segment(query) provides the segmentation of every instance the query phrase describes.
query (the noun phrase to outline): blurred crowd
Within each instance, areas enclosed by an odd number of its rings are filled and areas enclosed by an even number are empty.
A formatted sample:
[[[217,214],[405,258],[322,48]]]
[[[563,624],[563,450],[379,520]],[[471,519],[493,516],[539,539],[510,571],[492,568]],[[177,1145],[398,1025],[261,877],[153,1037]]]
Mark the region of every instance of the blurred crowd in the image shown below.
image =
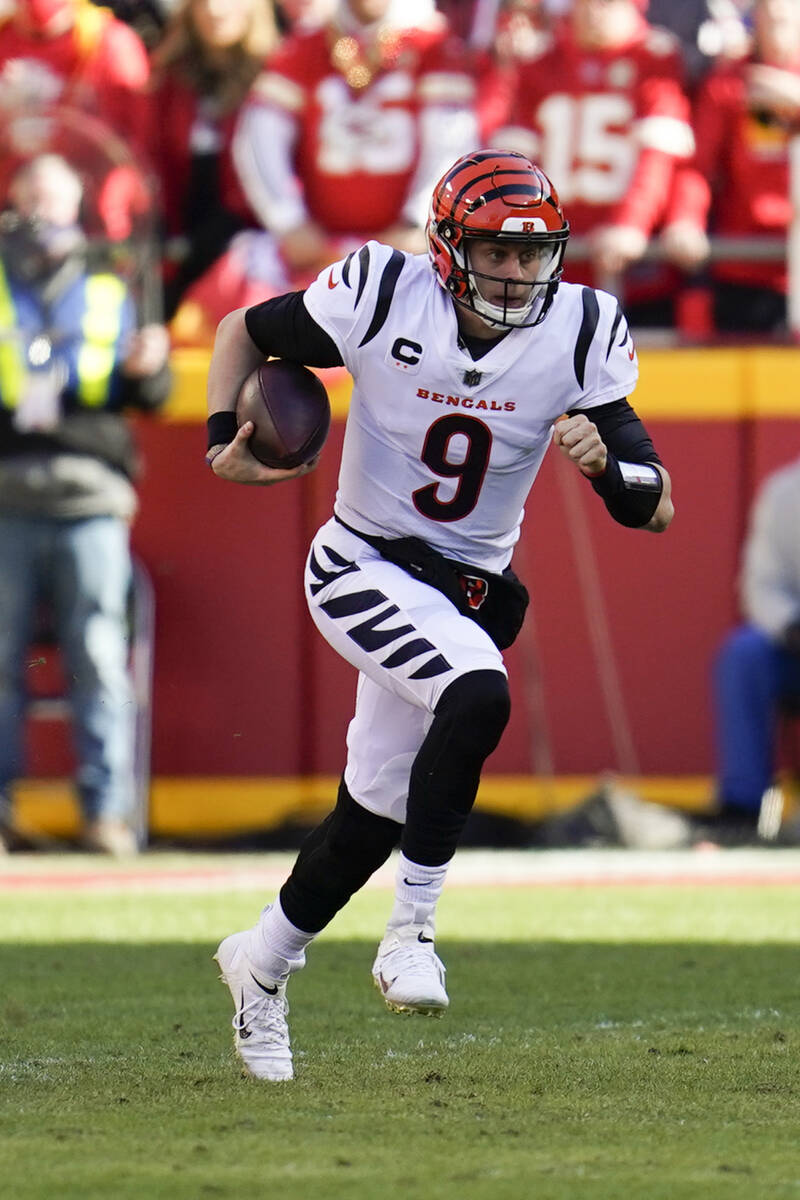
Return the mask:
[[[696,339],[715,334],[781,334],[786,324],[786,238],[792,218],[789,160],[800,108],[800,4],[795,0],[507,0],[116,0],[107,8],[82,0],[7,0],[0,22],[0,184],[30,147],[35,113],[51,115],[46,148],[63,153],[84,176],[86,218],[127,266],[145,309],[143,320],[164,316],[174,344],[207,344],[224,311],[304,285],[324,266],[372,236],[407,250],[423,251],[427,196],[444,166],[477,145],[520,149],[540,164],[558,189],[573,231],[564,278],[615,290],[635,326],[673,327]]]

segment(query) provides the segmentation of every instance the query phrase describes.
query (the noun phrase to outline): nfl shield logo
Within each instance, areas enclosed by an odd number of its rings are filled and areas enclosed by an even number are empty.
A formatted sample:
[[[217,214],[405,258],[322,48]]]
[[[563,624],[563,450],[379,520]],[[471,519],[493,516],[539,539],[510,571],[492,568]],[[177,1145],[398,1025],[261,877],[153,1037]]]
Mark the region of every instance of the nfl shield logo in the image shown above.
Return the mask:
[[[463,378],[463,382],[466,387],[475,387],[480,384],[482,377],[482,372],[475,370],[468,370],[464,372]]]

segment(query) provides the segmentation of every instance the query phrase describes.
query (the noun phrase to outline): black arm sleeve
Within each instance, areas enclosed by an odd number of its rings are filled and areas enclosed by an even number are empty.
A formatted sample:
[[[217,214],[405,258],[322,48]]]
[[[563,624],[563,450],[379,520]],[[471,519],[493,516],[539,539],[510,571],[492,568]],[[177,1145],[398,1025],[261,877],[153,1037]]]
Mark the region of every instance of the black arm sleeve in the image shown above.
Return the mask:
[[[248,309],[245,315],[245,323],[249,334],[257,348],[267,356],[284,358],[313,367],[333,367],[343,365],[343,359],[334,341],[309,314],[303,301],[304,291],[297,291],[267,300]]]
[[[626,399],[620,399],[615,401],[589,409],[574,409],[569,411],[569,417],[583,412],[595,425],[607,448],[618,459],[625,462],[639,463],[650,462],[661,463],[646,428]]]
[[[640,528],[648,524],[658,506],[663,488],[643,490],[626,486],[619,463],[661,463],[645,427],[625,398],[589,410],[579,409],[571,410],[569,416],[582,412],[594,422],[608,450],[606,469],[601,475],[590,479],[594,491],[602,498],[609,513],[615,521],[629,528]]]

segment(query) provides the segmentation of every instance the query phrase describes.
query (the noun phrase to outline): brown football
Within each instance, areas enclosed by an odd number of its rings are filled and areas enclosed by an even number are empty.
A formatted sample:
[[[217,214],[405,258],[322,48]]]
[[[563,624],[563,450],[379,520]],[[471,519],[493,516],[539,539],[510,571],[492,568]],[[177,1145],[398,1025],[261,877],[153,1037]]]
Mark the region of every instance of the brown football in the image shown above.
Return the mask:
[[[236,415],[239,426],[250,419],[255,425],[254,431],[248,441],[249,449],[259,461],[273,468],[290,469],[307,462],[320,452],[329,432],[331,415],[327,392],[319,378],[305,366],[287,360],[272,359],[259,366],[245,381],[237,398]]]

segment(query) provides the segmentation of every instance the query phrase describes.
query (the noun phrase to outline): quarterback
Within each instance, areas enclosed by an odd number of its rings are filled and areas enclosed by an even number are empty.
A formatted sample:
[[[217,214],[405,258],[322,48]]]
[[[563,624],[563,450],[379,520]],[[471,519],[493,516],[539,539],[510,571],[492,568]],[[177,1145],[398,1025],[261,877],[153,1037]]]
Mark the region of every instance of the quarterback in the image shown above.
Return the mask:
[[[306,946],[399,845],[394,905],[371,972],[389,1009],[440,1016],[448,1006],[444,966],[435,951],[435,910],[453,854],[475,798],[484,761],[497,745],[509,717],[509,688],[502,653],[520,631],[528,596],[510,566],[527,496],[552,440],[604,501],[612,519],[632,528],[662,532],[673,518],[670,479],[627,398],[637,380],[637,357],[625,317],[613,297],[586,286],[559,284],[569,228],[552,185],[538,167],[519,154],[484,149],[457,160],[434,188],[427,228],[428,255],[413,256],[373,241],[326,270],[308,289],[232,312],[220,322],[209,372],[209,464],[220,479],[267,485],[305,473],[313,462],[289,472],[264,467],[248,452],[249,422],[238,429],[234,411],[239,387],[265,356],[279,356],[317,367],[345,364],[354,381],[333,515],[314,537],[305,569],[305,591],[312,618],[329,644],[359,671],[356,709],[348,731],[346,764],[334,810],[306,839],[285,884],[251,930],[230,934],[215,955],[234,1000],[235,1047],[246,1069],[257,1078],[286,1081],[293,1073],[285,996],[288,977],[304,965]]]

